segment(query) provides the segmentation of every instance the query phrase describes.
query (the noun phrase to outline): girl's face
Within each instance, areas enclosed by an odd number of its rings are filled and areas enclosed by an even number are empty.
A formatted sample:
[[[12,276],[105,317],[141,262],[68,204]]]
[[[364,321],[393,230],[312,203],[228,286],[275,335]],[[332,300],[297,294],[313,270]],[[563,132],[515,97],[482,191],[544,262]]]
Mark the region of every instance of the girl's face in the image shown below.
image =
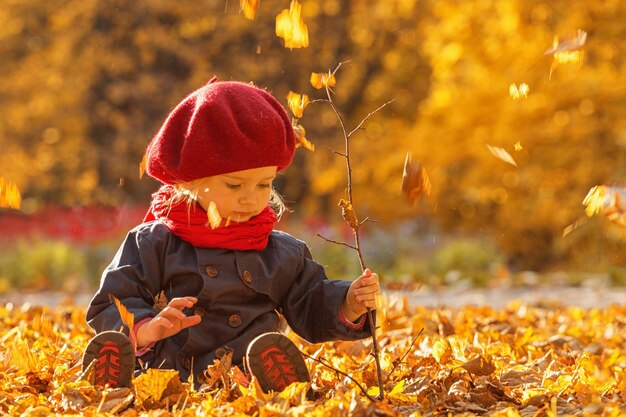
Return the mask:
[[[192,192],[196,194],[197,201],[206,211],[213,200],[221,217],[225,219],[230,218],[231,221],[241,222],[246,221],[260,213],[268,204],[272,187],[272,181],[276,176],[277,170],[276,165],[233,172],[205,178],[198,181]]]

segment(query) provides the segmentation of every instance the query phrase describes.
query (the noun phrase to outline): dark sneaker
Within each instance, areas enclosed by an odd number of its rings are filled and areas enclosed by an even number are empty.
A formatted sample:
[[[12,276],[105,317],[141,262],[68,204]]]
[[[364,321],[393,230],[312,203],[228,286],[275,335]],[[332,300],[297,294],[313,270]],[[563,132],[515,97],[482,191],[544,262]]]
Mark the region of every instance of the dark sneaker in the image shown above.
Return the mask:
[[[94,369],[94,379],[93,383],[97,386],[126,387],[130,386],[135,366],[135,357],[133,345],[128,337],[123,333],[115,331],[106,331],[98,334],[89,341],[84,353],[82,363],[84,372],[95,360]]]
[[[282,391],[293,382],[310,382],[310,377],[307,368],[301,353],[292,341],[285,336],[279,333],[266,333],[257,337],[249,344],[246,355],[248,367],[250,371],[257,379],[264,392],[275,391]]]

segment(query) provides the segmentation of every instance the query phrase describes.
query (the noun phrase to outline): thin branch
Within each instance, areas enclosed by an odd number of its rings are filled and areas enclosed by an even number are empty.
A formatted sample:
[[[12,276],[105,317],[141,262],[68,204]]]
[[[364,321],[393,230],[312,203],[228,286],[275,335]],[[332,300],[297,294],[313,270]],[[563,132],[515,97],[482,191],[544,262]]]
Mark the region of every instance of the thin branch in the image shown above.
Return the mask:
[[[355,131],[360,130],[362,126],[371,116],[375,114],[394,101],[396,99],[392,99],[379,107],[375,110],[371,112],[363,119],[361,121],[349,134],[348,132],[348,137],[350,137]]]
[[[342,65],[350,62],[352,60],[348,60],[340,62],[332,73],[334,75],[339,69]]]
[[[396,369],[398,365],[404,362],[404,360],[412,350],[413,346],[419,337],[420,337],[424,330],[422,327],[418,334],[414,337],[410,345],[407,350],[400,359],[393,367],[389,374],[388,375],[387,380],[390,380],[389,379]]]
[[[369,217],[366,217],[365,219],[361,221],[358,225],[359,227],[367,222],[379,223],[378,222],[378,221]]]
[[[350,375],[336,368],[331,365],[325,360],[321,358],[316,358],[303,352],[301,353],[306,357],[327,367],[339,374],[350,379],[362,392],[367,398],[373,402],[377,402],[378,400],[368,394],[366,389],[355,379]]]
[[[351,245],[344,242],[341,242],[330,239],[327,238],[318,233],[317,236],[321,238],[327,242],[345,246],[354,250],[358,249],[356,247]]]

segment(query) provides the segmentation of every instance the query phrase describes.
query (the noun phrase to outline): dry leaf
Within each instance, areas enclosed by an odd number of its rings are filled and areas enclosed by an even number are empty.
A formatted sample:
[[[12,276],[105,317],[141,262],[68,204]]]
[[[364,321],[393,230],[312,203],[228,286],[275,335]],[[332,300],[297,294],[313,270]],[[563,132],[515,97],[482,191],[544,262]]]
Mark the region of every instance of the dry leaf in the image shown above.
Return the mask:
[[[215,202],[211,201],[208,206],[207,213],[208,222],[211,229],[214,229],[220,226],[222,222],[222,218],[219,212],[215,203]]]
[[[301,6],[297,0],[292,0],[289,9],[285,9],[278,14],[276,18],[276,27],[275,31],[277,36],[284,39],[286,48],[297,48],[308,47],[309,43],[308,33],[308,29],[301,16]]]
[[[418,162],[413,162],[411,159],[411,153],[407,152],[403,171],[402,182],[402,192],[408,201],[414,206],[416,205],[422,195],[430,195],[431,189],[431,182],[423,166]]]
[[[260,3],[260,0],[240,0],[240,8],[246,18],[250,20],[254,20],[256,13],[256,11]]]
[[[622,225],[626,225],[626,185],[619,183],[611,183],[613,184],[595,186],[591,188],[582,203],[585,207],[585,214],[589,217],[599,213],[603,214],[607,219]]]
[[[134,327],[134,315],[127,310],[127,309],[121,302],[118,298],[111,294],[109,294],[109,297],[116,306],[120,315],[122,322],[127,326],[130,332]]]
[[[309,102],[309,97],[305,94],[301,95],[290,90],[287,96],[288,106],[292,112],[295,118],[299,119],[303,116],[303,112]]]
[[[21,200],[22,202],[21,194],[16,184],[10,181],[5,182],[4,178],[0,176],[0,208],[8,208],[21,209]]]
[[[514,144],[514,150],[517,152],[521,151],[522,149],[523,151],[523,148],[520,142],[519,141]]]
[[[352,229],[358,228],[358,222],[351,203],[341,198],[337,206],[341,207],[341,214],[344,219]]]
[[[164,309],[168,304],[168,300],[163,290],[161,290],[161,292],[155,297],[154,298],[154,303],[153,307],[158,311],[160,311]]]
[[[336,79],[334,75],[330,71],[327,73],[311,73],[310,80],[311,85],[316,89],[320,89],[324,87],[328,87],[330,88],[336,86]]]
[[[488,145],[486,145],[488,149],[494,156],[503,161],[517,167],[517,164],[510,154],[507,151],[500,147],[493,146],[486,144]]]
[[[568,37],[560,41],[558,35],[554,35],[553,43],[552,47],[548,49],[543,53],[547,55],[562,52],[567,52],[580,50],[585,45],[587,38],[587,32],[579,29],[574,36]]]
[[[144,154],[140,163],[139,168],[139,178],[142,179],[146,171],[147,160],[147,156],[144,152]]]
[[[496,369],[492,362],[487,360],[483,356],[479,356],[468,361],[461,365],[462,368],[466,370],[470,373],[474,375],[483,376],[491,375]]]
[[[315,145],[306,139],[305,135],[306,133],[304,128],[300,125],[294,125],[293,128],[296,141],[296,148],[304,147],[310,151],[315,151]]]
[[[178,371],[169,369],[158,369],[150,368],[133,380],[133,384],[136,395],[136,399],[143,408],[150,409],[164,407],[169,400],[174,399],[174,404],[180,396],[186,395],[186,391],[180,380]]]
[[[527,97],[529,91],[529,88],[527,84],[523,83],[519,84],[519,88],[516,84],[512,83],[509,88],[509,94],[512,99],[517,100],[524,98],[528,98]]]

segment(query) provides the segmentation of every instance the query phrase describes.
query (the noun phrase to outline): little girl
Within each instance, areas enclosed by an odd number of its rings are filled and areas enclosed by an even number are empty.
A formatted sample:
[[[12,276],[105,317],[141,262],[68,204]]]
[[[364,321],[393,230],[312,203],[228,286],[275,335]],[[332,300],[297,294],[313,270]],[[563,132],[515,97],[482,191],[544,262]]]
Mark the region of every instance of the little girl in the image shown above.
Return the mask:
[[[375,299],[380,291],[377,275],[367,270],[354,281],[328,280],[322,266],[313,261],[305,243],[273,228],[284,207],[272,187],[273,178],[291,163],[295,148],[295,137],[288,115],[276,99],[267,92],[252,85],[233,81],[220,82],[215,79],[189,95],[171,112],[146,150],[146,172],[165,184],[154,194],[144,223],[131,230],[112,261],[103,274],[99,289],[89,304],[87,315],[88,324],[98,333],[89,343],[83,358],[83,369],[94,363],[96,385],[125,386],[130,384],[139,358],[144,367],[176,369],[183,381],[192,373],[197,377],[227,351],[232,352],[233,363],[246,366],[265,391],[282,390],[292,382],[310,380],[302,355],[290,340],[278,332],[280,314],[297,334],[313,343],[339,339],[362,339],[371,334],[365,314],[368,308],[375,308]],[[123,334],[121,316],[111,296],[115,296],[134,317],[134,327]]]

